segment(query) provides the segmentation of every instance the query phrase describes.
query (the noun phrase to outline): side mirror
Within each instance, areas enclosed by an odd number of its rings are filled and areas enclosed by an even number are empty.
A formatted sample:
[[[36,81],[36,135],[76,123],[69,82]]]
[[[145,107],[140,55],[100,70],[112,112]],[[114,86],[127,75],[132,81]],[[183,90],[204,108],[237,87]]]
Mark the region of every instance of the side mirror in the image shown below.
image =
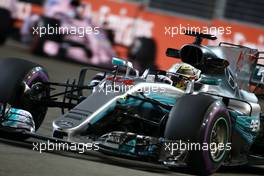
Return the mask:
[[[166,56],[176,58],[180,58],[180,50],[175,49],[171,48],[167,48],[166,52]]]
[[[133,68],[133,64],[130,62],[129,61],[114,57],[112,59],[112,64],[117,66],[121,66]]]
[[[128,77],[129,76],[131,71],[134,71],[136,75],[136,77],[139,77],[139,72],[138,70],[133,68],[133,66],[132,62],[129,62],[129,61],[114,57],[112,59],[112,63],[113,65],[126,67],[126,75],[124,76]]]

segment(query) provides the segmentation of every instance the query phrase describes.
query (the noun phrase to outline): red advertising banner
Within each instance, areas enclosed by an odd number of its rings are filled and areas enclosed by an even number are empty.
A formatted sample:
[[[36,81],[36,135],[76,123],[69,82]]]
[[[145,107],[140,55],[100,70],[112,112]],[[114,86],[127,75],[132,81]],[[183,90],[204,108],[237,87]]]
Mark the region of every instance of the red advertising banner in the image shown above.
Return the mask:
[[[102,26],[106,22],[108,27],[114,31],[115,35],[115,42],[119,45],[127,47],[131,45],[133,41],[136,37],[142,37],[153,38],[157,45],[157,55],[155,63],[159,68],[164,69],[168,68],[172,64],[179,61],[176,59],[172,59],[165,56],[165,52],[167,47],[180,48],[183,44],[192,42],[194,38],[182,35],[179,33],[185,29],[200,30],[197,32],[212,32],[205,29],[220,29],[221,35],[217,33],[218,41],[209,41],[209,44],[217,44],[221,41],[244,45],[264,51],[264,30],[263,28],[235,22],[215,19],[211,21],[206,21],[163,13],[151,10],[137,3],[130,3],[122,1],[110,0],[82,0],[85,6],[83,15],[91,19],[95,25]],[[42,7],[38,5],[35,5],[23,2],[18,2],[19,9],[16,15],[19,20],[16,24],[17,28],[21,26],[21,20],[28,15],[33,13],[42,14]],[[127,50],[120,50],[120,47],[115,47],[121,52],[117,52],[123,57],[127,57],[121,53]]]
[[[110,28],[114,30],[116,35],[115,40],[118,43],[123,45],[128,46],[133,42],[133,39],[140,36],[154,38],[156,42],[157,46],[157,56],[156,63],[160,68],[164,69],[169,67],[173,63],[177,62],[177,60],[169,58],[165,56],[165,52],[168,47],[173,47],[177,48],[181,47],[185,43],[192,42],[193,38],[187,36],[181,35],[172,34],[172,32],[178,32],[176,31],[172,31],[172,28],[183,26],[195,26],[199,27],[206,26],[208,24],[201,21],[195,20],[179,17],[163,15],[161,14],[145,10],[143,9],[145,8],[137,4],[120,2],[105,0],[98,1],[94,0],[88,0],[87,3],[87,7],[93,15],[93,19],[95,23],[98,22],[101,24],[105,21],[108,23]],[[170,32],[166,32],[166,29],[170,29]]]
[[[216,19],[209,22],[184,17],[167,15],[146,9],[138,4],[121,2],[108,0],[87,0],[87,7],[92,15],[94,20],[100,24],[104,21],[108,22],[110,27],[115,31],[116,35],[115,42],[128,46],[132,42],[134,38],[140,36],[151,37],[155,39],[157,44],[157,56],[156,63],[161,69],[165,69],[177,61],[165,56],[165,52],[167,47],[179,48],[186,43],[192,42],[194,38],[180,34],[180,30],[189,29],[197,30],[199,28],[201,32],[207,31],[204,29],[217,28],[221,34],[216,34],[219,40],[213,41],[209,41],[209,44],[217,44],[220,42],[228,42],[247,46],[261,50],[264,50],[264,29],[259,27],[253,27],[247,24],[243,24]]]

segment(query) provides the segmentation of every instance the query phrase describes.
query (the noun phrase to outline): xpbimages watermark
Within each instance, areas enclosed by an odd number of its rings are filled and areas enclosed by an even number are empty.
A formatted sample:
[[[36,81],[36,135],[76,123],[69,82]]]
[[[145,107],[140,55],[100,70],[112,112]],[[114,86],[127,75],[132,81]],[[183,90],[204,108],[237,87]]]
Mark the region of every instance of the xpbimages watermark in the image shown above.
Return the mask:
[[[49,24],[46,26],[42,26],[32,27],[33,33],[33,35],[39,35],[37,36],[42,37],[45,35],[75,35],[79,37],[83,37],[86,35],[94,34],[96,35],[100,34],[100,27],[82,26],[58,26],[57,24],[54,26],[50,26]]]
[[[33,144],[33,148],[31,148],[35,151],[37,151],[40,153],[47,151],[72,151],[80,153],[85,153],[83,152],[94,150],[94,151],[98,151],[99,149],[99,144],[97,143],[92,142],[90,143],[68,143],[56,142],[52,142],[48,140],[47,142],[34,142]]]
[[[107,94],[111,93],[126,92],[134,88],[135,86],[136,85],[132,85],[116,84],[115,82],[112,84],[107,85],[103,86],[101,86],[96,90],[101,93],[105,93],[105,95],[109,95]],[[149,93],[165,93],[166,91],[166,89],[157,85],[151,85],[138,89],[134,91],[140,93],[140,92]]]
[[[225,27],[221,26],[215,27],[217,26],[210,26],[212,27],[204,26],[192,26],[188,24],[186,25],[179,24],[178,26],[166,26],[164,27],[165,31],[165,35],[168,36],[173,37],[179,34],[184,35],[185,33],[185,31],[191,31],[196,33],[200,33],[216,35],[223,35],[223,34],[227,35],[231,35],[232,33],[232,27],[230,26]]]
[[[176,142],[166,142],[164,145],[164,150],[168,152],[172,155],[180,151],[209,151],[213,153],[217,153],[215,152],[220,151],[226,150],[224,151],[230,151],[231,149],[231,143],[225,143],[227,144],[221,143],[214,143],[214,142],[209,144],[205,142],[203,143],[187,142],[180,140]]]

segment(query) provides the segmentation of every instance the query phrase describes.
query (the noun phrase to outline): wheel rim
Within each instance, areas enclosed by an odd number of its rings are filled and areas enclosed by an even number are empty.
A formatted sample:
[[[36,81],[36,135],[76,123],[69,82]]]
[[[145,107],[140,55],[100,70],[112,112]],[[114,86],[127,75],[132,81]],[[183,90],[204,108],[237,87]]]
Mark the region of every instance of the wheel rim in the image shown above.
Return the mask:
[[[226,149],[226,145],[228,142],[228,137],[229,133],[228,124],[226,120],[222,117],[218,119],[217,119],[214,124],[211,132],[209,145],[214,144],[214,148],[212,151],[210,148],[210,154],[211,158],[214,162],[218,162],[222,160],[223,156],[225,155]],[[221,145],[224,147],[220,148],[219,149],[219,145]]]
[[[32,107],[28,109],[31,113],[32,114],[35,121],[35,124],[36,130],[39,128],[47,111],[47,107],[43,106],[36,106],[33,104],[32,103]],[[49,93],[46,91],[44,91],[36,95],[38,99],[42,99],[44,97],[48,96]],[[44,83],[42,82],[38,80],[39,81],[37,81],[31,85],[30,86],[31,89],[34,84],[40,84]]]
[[[48,76],[44,69],[42,67],[38,66],[36,67],[34,67],[25,77],[23,81],[27,84],[27,86],[31,89],[33,85],[37,84],[41,84],[48,81]],[[28,110],[32,115],[34,119],[35,123],[36,130],[39,128],[45,116],[47,109],[47,107],[43,106],[37,106],[33,103],[32,105],[32,102],[27,102],[25,105],[24,103],[25,109],[26,110]],[[38,93],[38,98],[41,99],[41,97],[45,97],[49,95],[49,91],[44,91],[39,94]],[[30,105],[28,106],[27,103],[29,103]]]

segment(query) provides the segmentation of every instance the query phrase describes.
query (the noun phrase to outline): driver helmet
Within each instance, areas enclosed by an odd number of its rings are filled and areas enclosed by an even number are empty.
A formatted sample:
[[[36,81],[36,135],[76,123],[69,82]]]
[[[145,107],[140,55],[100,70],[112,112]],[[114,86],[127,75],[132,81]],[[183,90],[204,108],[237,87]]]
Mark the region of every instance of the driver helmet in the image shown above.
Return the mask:
[[[174,86],[183,90],[185,90],[189,81],[194,80],[195,80],[199,79],[201,72],[199,69],[197,69],[191,65],[186,63],[176,63],[178,64],[174,64],[168,71],[169,76],[172,81]]]

